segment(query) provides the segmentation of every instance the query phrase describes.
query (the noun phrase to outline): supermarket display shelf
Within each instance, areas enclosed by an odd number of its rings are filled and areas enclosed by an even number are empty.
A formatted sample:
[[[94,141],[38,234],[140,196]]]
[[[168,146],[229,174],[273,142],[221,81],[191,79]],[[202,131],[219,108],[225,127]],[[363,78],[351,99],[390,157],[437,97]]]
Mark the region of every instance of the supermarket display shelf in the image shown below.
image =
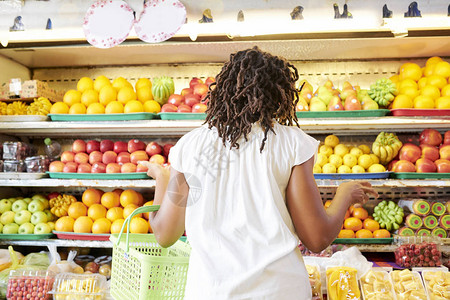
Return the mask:
[[[199,120],[144,120],[140,121],[124,121],[120,122],[116,121],[82,122],[0,122],[0,133],[20,135],[50,136],[89,135],[98,134],[115,136],[120,135],[129,135],[131,131],[134,135],[171,136],[180,136],[200,126],[205,121]],[[313,133],[334,132],[339,131],[345,135],[351,135],[355,133],[372,134],[377,134],[387,128],[397,132],[415,132],[423,130],[423,128],[430,128],[446,130],[450,127],[450,116],[446,117],[435,118],[415,117],[379,117],[367,118],[313,119],[299,119],[299,123],[304,132]]]

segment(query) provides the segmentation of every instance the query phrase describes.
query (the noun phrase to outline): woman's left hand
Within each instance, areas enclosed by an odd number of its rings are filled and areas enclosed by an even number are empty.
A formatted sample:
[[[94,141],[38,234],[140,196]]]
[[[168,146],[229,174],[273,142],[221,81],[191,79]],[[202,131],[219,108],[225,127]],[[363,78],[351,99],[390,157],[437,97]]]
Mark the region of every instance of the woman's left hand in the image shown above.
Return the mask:
[[[148,176],[153,178],[156,180],[162,177],[169,177],[170,173],[169,169],[161,165],[156,163],[152,163],[148,161],[138,161],[138,164],[140,164],[148,168],[147,174]]]

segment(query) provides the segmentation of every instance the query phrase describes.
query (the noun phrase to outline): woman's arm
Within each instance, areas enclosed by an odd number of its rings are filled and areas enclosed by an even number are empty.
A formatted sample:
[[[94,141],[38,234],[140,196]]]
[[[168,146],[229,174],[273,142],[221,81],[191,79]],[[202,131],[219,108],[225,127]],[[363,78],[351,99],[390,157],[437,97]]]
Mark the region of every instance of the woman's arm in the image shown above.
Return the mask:
[[[365,203],[370,197],[366,194],[371,194],[377,198],[378,195],[368,182],[359,182],[355,181],[342,183],[338,188],[331,204],[327,209],[324,208],[320,193],[317,187],[312,170],[314,162],[314,157],[304,163],[293,168],[286,192],[286,202],[297,233],[300,239],[305,246],[312,251],[319,252],[325,248],[337,237],[344,219],[346,211],[351,204],[356,203]]]

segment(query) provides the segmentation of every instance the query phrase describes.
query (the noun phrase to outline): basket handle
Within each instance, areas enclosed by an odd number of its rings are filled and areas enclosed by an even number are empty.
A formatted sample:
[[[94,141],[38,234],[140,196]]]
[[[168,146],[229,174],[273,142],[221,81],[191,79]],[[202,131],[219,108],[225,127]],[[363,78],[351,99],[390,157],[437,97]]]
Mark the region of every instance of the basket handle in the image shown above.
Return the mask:
[[[135,209],[125,220],[123,224],[117,240],[116,245],[120,244],[120,240],[125,228],[125,226],[127,227],[127,231],[126,236],[127,236],[126,241],[126,250],[128,253],[129,247],[129,231],[130,227],[129,225],[133,217],[138,214],[143,213],[158,211],[160,209],[160,205],[150,205],[146,206],[142,206]]]

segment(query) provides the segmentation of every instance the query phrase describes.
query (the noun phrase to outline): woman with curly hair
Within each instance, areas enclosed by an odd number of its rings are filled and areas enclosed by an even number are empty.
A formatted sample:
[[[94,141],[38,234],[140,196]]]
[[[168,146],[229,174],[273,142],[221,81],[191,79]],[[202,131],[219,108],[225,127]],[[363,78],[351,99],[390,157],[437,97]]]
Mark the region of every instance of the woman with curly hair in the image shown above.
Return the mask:
[[[202,299],[311,299],[311,292],[308,277],[298,245],[300,240],[310,250],[318,252],[327,247],[338,235],[347,209],[351,204],[364,202],[377,195],[368,182],[347,182],[340,185],[330,206],[325,209],[313,175],[313,164],[319,142],[302,131],[299,127],[295,113],[295,107],[298,101],[298,92],[294,86],[299,77],[296,68],[284,59],[262,51],[255,47],[231,55],[211,86],[207,97],[209,101],[205,124],[183,136],[170,151],[170,170],[149,163],[149,175],[156,179],[155,204],[161,204],[160,211],[150,214],[150,223],[158,242],[164,247],[172,245],[185,231],[192,248],[185,295],[185,299],[197,300]]]

